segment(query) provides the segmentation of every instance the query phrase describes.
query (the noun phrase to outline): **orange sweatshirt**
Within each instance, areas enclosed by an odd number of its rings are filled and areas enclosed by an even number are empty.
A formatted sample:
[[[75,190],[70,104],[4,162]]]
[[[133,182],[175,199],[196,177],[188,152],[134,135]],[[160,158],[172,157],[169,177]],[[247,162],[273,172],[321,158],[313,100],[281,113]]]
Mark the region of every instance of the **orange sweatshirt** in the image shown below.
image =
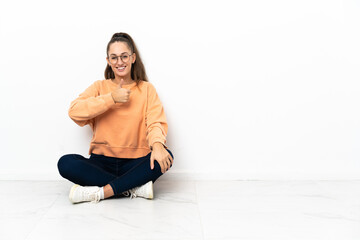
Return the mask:
[[[131,90],[130,96],[128,102],[124,103],[115,103],[110,93],[119,87],[109,79],[104,80],[97,80],[75,99],[71,102],[68,114],[73,121],[80,126],[90,125],[93,131],[93,136],[90,144],[89,155],[92,153],[113,157],[122,158],[137,158],[142,157],[150,153],[155,142],[160,142],[167,148],[165,144],[168,127],[165,113],[161,102],[154,87],[150,82],[140,81],[139,84],[140,91],[134,82],[121,87]]]

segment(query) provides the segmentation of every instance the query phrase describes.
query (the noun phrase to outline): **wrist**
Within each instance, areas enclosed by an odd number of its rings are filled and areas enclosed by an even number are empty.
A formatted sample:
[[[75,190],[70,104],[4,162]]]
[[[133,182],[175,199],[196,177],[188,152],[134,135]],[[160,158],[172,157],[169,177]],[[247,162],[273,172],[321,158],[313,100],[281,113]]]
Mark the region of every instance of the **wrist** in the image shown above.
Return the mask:
[[[111,96],[114,102],[115,104],[116,102],[113,96],[113,93],[111,91]]]
[[[164,145],[163,144],[159,142],[155,142],[153,145],[153,149],[159,149],[164,148]]]

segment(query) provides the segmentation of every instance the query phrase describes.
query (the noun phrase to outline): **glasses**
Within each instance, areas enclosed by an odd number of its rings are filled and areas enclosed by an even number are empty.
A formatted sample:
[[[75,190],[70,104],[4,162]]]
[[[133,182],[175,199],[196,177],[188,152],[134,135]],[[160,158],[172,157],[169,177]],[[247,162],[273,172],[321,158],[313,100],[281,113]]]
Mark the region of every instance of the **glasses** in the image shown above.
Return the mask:
[[[125,53],[121,55],[122,56],[111,56],[109,61],[110,61],[111,64],[116,64],[118,60],[119,57],[121,58],[121,61],[125,63],[129,61],[130,57],[132,54]]]

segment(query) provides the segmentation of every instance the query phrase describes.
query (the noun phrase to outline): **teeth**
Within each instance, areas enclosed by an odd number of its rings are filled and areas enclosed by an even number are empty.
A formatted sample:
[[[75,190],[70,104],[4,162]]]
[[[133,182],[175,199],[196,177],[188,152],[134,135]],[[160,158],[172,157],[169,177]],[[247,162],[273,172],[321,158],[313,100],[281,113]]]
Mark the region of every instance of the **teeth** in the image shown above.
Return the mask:
[[[124,69],[126,67],[119,67],[121,68],[117,68],[120,69]]]

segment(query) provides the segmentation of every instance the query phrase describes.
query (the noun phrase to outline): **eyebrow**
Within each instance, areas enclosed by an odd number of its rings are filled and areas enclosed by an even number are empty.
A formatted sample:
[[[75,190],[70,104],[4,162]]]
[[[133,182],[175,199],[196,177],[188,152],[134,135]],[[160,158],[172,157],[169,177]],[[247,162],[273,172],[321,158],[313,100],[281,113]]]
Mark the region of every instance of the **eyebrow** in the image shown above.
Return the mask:
[[[124,53],[128,53],[126,52],[122,52],[120,55]],[[112,54],[114,53],[110,54],[111,55],[115,55],[116,57],[116,54]]]

